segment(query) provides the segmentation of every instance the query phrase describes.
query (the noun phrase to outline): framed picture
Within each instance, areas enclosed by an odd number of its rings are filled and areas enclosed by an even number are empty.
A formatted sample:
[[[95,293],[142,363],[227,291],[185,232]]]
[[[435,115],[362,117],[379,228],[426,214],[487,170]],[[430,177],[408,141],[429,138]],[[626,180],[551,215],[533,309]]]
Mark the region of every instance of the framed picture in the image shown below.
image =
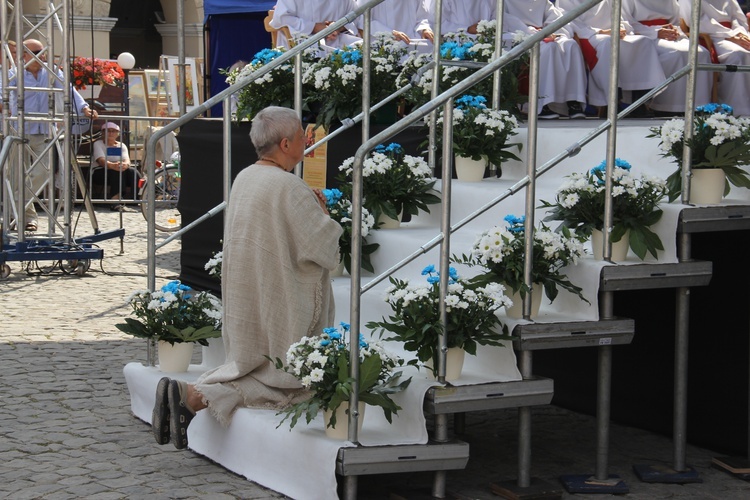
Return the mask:
[[[130,71],[128,74],[128,89],[129,107],[128,116],[149,117],[149,105],[147,95],[147,85],[145,71]],[[143,134],[148,124],[146,121],[131,120],[129,124],[131,142],[139,143],[143,143]]]
[[[179,102],[179,97],[184,91],[186,111],[190,111],[199,104],[199,94],[196,62],[194,58],[185,58],[186,88],[183,92],[180,88],[180,73],[181,69],[178,63],[178,58],[170,56],[167,59],[169,79],[169,96],[170,112],[179,114],[180,109]]]
[[[149,101],[153,99],[165,100],[167,99],[168,91],[166,80],[167,73],[165,71],[150,69],[144,70],[147,84],[146,87],[146,91]]]

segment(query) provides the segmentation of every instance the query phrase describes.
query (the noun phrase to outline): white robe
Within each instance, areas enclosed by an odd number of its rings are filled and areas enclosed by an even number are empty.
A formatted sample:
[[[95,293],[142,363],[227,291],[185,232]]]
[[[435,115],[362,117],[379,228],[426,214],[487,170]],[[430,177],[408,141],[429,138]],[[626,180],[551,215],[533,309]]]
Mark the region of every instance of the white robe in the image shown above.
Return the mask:
[[[611,29],[611,7],[610,0],[604,0],[585,12],[571,24],[579,39],[587,39],[595,50],[599,62],[589,71],[588,86],[588,103],[600,107],[608,104],[611,36],[597,33],[601,30]],[[657,54],[655,42],[647,37],[635,34],[631,25],[625,20],[621,20],[622,27],[628,33],[620,43],[620,65],[618,86],[624,90],[648,90],[663,82],[666,78]],[[581,0],[557,0],[558,7],[564,10],[575,8],[581,4]],[[614,27],[615,36],[619,35],[619,27]]]
[[[582,104],[586,103],[586,75],[583,57],[578,44],[570,37],[570,33],[563,27],[555,32],[559,35],[554,42],[541,42],[540,51],[539,107],[552,103],[565,103],[569,101],[576,101]],[[562,12],[546,0],[505,0],[503,21],[506,31],[520,25],[522,30],[532,34],[541,28],[562,17]]]
[[[707,34],[711,37],[720,63],[730,65],[750,65],[750,52],[727,39],[739,34],[749,35],[747,18],[735,0],[703,0],[701,7],[700,32]],[[719,101],[733,107],[735,116],[750,115],[750,73],[735,73],[721,72],[718,93]],[[680,14],[689,26],[691,17],[692,0],[680,0]],[[730,27],[722,26],[722,22],[730,23]]]
[[[273,18],[270,24],[273,28],[279,29],[284,26],[288,27],[292,35],[311,35],[317,22],[337,21],[357,8],[354,0],[278,0],[274,12]],[[338,48],[355,43],[362,42],[357,33],[361,26],[361,17],[354,23],[348,23],[345,27],[349,33],[340,33],[333,42],[325,41],[326,46]],[[277,40],[277,46],[288,48],[289,44],[284,34],[279,30]]]
[[[426,3],[431,0],[387,0],[371,9],[371,35],[381,32],[391,33],[395,30],[405,33],[410,39],[421,39],[423,30],[430,29],[429,16]],[[370,0],[356,0],[359,7],[365,4]]]
[[[238,407],[282,408],[308,396],[294,376],[275,368],[265,357],[284,359],[289,346],[303,337],[321,334],[323,327],[334,326],[334,302],[329,272],[337,266],[341,226],[322,211],[315,195],[302,179],[275,167],[252,165],[240,172],[234,182],[226,214],[223,247],[224,262],[222,284],[223,320],[222,336],[226,355],[225,363],[203,374],[196,383],[196,387],[208,404],[209,411],[222,425],[227,425]]]
[[[689,63],[689,38],[683,34],[680,39],[673,41],[658,38],[658,34],[663,25],[645,25],[641,21],[665,20],[679,30],[680,24],[679,4],[677,0],[622,0],[622,15],[632,26],[636,34],[645,36],[655,41],[657,51],[664,73],[669,76]],[[684,112],[686,95],[687,81],[687,76],[671,84],[660,94],[653,99],[651,106],[655,110],[674,112]],[[711,87],[713,83],[713,73],[704,71],[698,71],[696,81],[695,105],[700,106],[709,103],[711,99]],[[711,63],[709,51],[699,46],[698,63],[707,64]]]
[[[471,26],[482,20],[490,20],[495,19],[496,7],[496,0],[443,0],[442,5],[442,14],[441,31],[442,35],[456,32],[460,29],[466,30]],[[430,0],[429,15],[429,21],[431,26],[435,26],[435,0]]]

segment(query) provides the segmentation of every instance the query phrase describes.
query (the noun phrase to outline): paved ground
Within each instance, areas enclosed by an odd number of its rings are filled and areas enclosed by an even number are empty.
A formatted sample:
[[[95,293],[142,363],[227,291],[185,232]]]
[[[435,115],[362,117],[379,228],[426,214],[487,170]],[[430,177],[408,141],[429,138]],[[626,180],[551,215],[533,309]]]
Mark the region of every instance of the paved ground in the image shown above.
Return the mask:
[[[16,261],[11,264],[11,276],[0,284],[0,429],[0,497],[18,499],[43,498],[57,499],[76,498],[112,499],[127,498],[278,498],[282,496],[250,482],[193,453],[155,444],[149,426],[132,416],[122,368],[128,361],[145,360],[145,343],[120,333],[113,326],[130,312],[123,302],[133,290],[146,288],[146,227],[140,212],[122,214],[126,233],[122,253],[119,239],[101,242],[105,257],[101,264],[95,261],[86,276],[27,274]],[[632,492],[625,498],[750,499],[750,484],[711,467],[712,451],[688,447],[688,462],[699,471],[703,484],[677,485],[647,484],[639,481],[631,471],[632,463],[671,464],[672,446],[669,438],[614,425],[611,432],[610,469],[625,478]],[[515,411],[473,413],[467,416],[466,434],[460,437],[470,442],[472,457],[466,470],[449,473],[447,480],[448,490],[462,498],[493,498],[488,483],[516,478],[517,419]],[[551,406],[533,411],[532,475],[556,485],[558,475],[592,473],[595,465],[595,423],[593,418]],[[360,478],[358,490],[361,498],[385,498],[392,490],[414,498],[430,489],[432,474],[397,475]],[[177,276],[179,268],[179,242],[158,252],[158,283]],[[97,211],[101,229],[118,227],[120,215],[105,209]],[[76,234],[80,236],[92,233],[86,215],[81,216]],[[565,498],[604,498],[608,495],[569,495]]]

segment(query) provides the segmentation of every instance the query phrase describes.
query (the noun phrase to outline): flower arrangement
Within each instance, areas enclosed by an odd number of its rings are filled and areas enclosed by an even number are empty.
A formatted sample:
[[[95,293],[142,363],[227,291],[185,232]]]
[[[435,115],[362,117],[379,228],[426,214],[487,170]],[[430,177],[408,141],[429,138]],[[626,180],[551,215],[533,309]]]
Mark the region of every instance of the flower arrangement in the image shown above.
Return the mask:
[[[647,252],[656,258],[658,250],[663,250],[663,245],[658,235],[648,228],[661,218],[662,214],[659,204],[666,194],[666,182],[662,179],[644,175],[639,178],[634,177],[631,172],[631,166],[627,161],[617,158],[613,174],[612,194],[613,198],[613,227],[611,233],[611,242],[617,242],[630,230],[630,247],[639,258],[644,259]],[[552,203],[542,200],[541,208],[550,209],[545,221],[556,220],[561,221],[561,225],[574,230],[581,236],[589,237],[594,229],[602,231],[604,226],[605,182],[606,161],[584,174],[575,173],[569,176],[556,193],[556,201]]]
[[[317,125],[328,129],[334,119],[340,120],[356,116],[361,110],[362,70],[362,52],[357,48],[347,46],[341,49],[336,49],[309,66],[302,76],[303,84],[310,85],[311,91],[306,99],[308,106],[317,112]]]
[[[692,156],[692,168],[722,168],[729,183],[739,187],[750,188],[750,175],[738,166],[750,164],[750,118],[732,116],[733,110],[729,105],[713,103],[697,107],[694,114],[693,129],[693,137],[688,143]],[[651,128],[649,137],[659,138],[662,156],[670,158],[678,165],[678,169],[667,178],[669,202],[680,196],[682,185],[681,169],[683,152],[685,144],[684,138],[685,120],[676,118],[667,121],[660,127]],[[728,194],[730,187],[727,183],[724,194]]]
[[[525,216],[507,215],[504,220],[509,224],[507,228],[496,226],[481,233],[472,246],[471,254],[454,260],[470,266],[482,266],[487,270],[471,280],[481,284],[499,282],[509,287],[524,298],[529,289],[524,280],[525,246]],[[569,281],[562,271],[566,266],[575,265],[584,254],[583,244],[565,226],[558,232],[552,231],[542,223],[533,233],[532,271],[531,280],[543,286],[546,295],[551,303],[557,296],[559,287],[579,296],[584,301],[589,302],[582,294],[582,289]]]
[[[220,280],[222,275],[223,251],[214,252],[214,253],[204,266],[204,269],[208,272],[209,276],[214,277]]]
[[[520,151],[520,143],[509,143],[508,139],[517,134],[518,123],[515,117],[505,110],[494,110],[486,107],[486,99],[482,96],[465,95],[455,100],[453,112],[453,150],[456,156],[468,157],[477,161],[486,159],[493,164],[499,166],[504,161],[510,159],[521,160],[509,150],[513,147],[517,147]],[[438,128],[436,136],[441,139],[442,135],[443,118],[441,113],[437,121]]]
[[[234,118],[238,121],[246,119],[250,120],[262,109],[268,106],[273,105],[292,108],[294,96],[294,78],[293,63],[287,62],[242,88],[237,94],[237,110]],[[255,54],[251,62],[243,67],[229,71],[225,71],[227,84],[232,85],[243,79],[283,54],[285,49],[264,49]]]
[[[398,221],[400,213],[415,215],[421,210],[429,212],[428,205],[440,202],[440,198],[432,192],[435,181],[428,165],[422,158],[405,154],[404,149],[398,144],[392,143],[387,146],[379,145],[369,158],[365,159],[363,166],[363,181],[364,205],[376,219],[382,214]],[[350,180],[354,158],[346,159],[339,168],[345,175],[344,181]],[[342,188],[350,195],[351,184],[342,182]]]
[[[339,223],[344,230],[339,241],[339,251],[345,267],[348,272],[351,272],[351,256],[352,234],[351,201],[343,195],[341,191],[337,189],[325,189],[321,192],[326,196],[326,204],[330,217]],[[361,267],[368,271],[375,272],[370,260],[370,256],[380,245],[376,243],[369,244],[366,239],[375,223],[374,218],[364,206],[362,212],[362,224],[361,228],[362,248],[362,257]]]
[[[385,301],[392,307],[393,315],[378,321],[368,322],[366,327],[378,331],[381,336],[386,332],[392,334],[387,340],[403,341],[405,350],[416,352],[417,360],[424,362],[437,358],[439,336],[443,329],[439,313],[440,275],[431,264],[423,269],[422,275],[427,277],[427,285],[411,285],[409,281],[390,278],[391,286],[387,289]],[[482,284],[460,278],[454,268],[450,268],[449,286],[445,296],[447,315],[445,330],[447,337],[447,347],[461,347],[469,354],[476,355],[477,344],[485,345],[502,346],[501,340],[509,339],[507,326],[502,324],[495,311],[513,304],[504,294],[504,287],[497,283]]]
[[[305,337],[290,346],[286,355],[286,365],[278,358],[272,361],[276,368],[292,374],[299,379],[303,387],[312,391],[309,398],[280,412],[286,414],[278,426],[290,418],[290,428],[294,427],[303,414],[309,424],[320,410],[329,410],[335,413],[327,425],[336,428],[335,410],[345,401],[349,401],[353,388],[354,379],[349,376],[350,351],[346,339],[350,326],[341,322],[343,333],[336,328],[325,328],[320,336]],[[402,371],[393,371],[404,364],[403,360],[390,354],[377,342],[367,343],[360,333],[359,345],[360,354],[358,400],[367,404],[381,407],[388,422],[392,422],[392,414],[396,414],[401,408],[391,399],[390,395],[405,390],[411,382],[411,378],[401,381]]]
[[[124,86],[125,76],[124,72],[116,61],[94,58],[74,57],[70,65],[72,77],[72,82],[75,88],[79,90],[85,89],[87,85],[111,85],[120,87]]]
[[[190,287],[176,280],[168,283],[157,291],[137,291],[127,300],[137,319],[125,317],[125,323],[115,325],[119,330],[139,338],[160,340],[171,343],[195,342],[208,346],[207,339],[221,336],[222,307],[219,299],[207,292],[196,292]]]
[[[380,32],[375,34],[373,42],[371,44],[371,102],[376,103],[381,101],[396,91],[396,80],[401,70],[401,61],[406,56],[407,52],[406,46],[404,43],[394,39],[392,34],[388,32]]]

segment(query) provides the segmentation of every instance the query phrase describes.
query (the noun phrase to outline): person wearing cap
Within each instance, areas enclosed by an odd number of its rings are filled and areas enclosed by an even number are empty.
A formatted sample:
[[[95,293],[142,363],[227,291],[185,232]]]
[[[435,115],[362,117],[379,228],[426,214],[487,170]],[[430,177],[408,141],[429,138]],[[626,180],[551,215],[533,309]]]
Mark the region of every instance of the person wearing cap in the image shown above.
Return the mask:
[[[37,194],[41,192],[49,178],[48,146],[49,130],[49,123],[42,121],[25,121],[25,130],[26,148],[31,151],[31,158],[27,157],[24,163],[27,169],[26,174],[26,231],[37,231],[38,217],[30,192]],[[23,42],[21,58],[24,64],[23,83],[25,89],[49,89],[51,79],[55,88],[63,89],[64,74],[57,68],[55,77],[50,74],[50,69],[45,63],[47,59],[47,48],[37,39],[28,39]],[[24,95],[24,106],[23,111],[27,117],[34,116],[48,116],[50,91],[35,91],[25,90]],[[70,94],[74,113],[95,120],[99,114],[90,107],[83,98],[71,85]],[[17,184],[16,180],[20,170],[15,159],[17,155],[12,155],[10,165],[10,178],[14,188]],[[10,109],[12,118],[18,115],[18,98],[17,91],[13,89],[10,92]],[[8,83],[10,87],[17,87],[17,68],[10,69]],[[63,93],[55,93],[55,98],[61,98]],[[3,88],[0,83],[0,93]]]
[[[92,184],[103,185],[105,192],[104,196],[112,200],[120,200],[125,198],[134,199],[137,189],[139,174],[135,168],[131,167],[128,148],[119,140],[120,128],[117,124],[107,121],[101,127],[101,138],[93,143],[92,157],[93,163],[104,168],[96,169],[92,176]],[[123,211],[125,206],[118,204],[112,204],[111,209],[118,211]]]

